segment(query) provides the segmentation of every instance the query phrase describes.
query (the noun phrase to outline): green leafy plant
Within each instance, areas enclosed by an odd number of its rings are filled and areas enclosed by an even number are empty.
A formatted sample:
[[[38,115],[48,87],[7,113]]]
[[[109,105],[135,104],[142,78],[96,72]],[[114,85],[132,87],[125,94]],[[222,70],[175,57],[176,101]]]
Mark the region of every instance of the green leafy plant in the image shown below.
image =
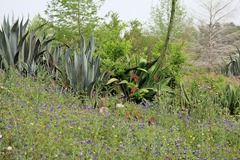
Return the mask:
[[[126,57],[130,52],[131,44],[130,40],[128,40],[124,37],[122,37],[122,33],[123,33],[127,26],[124,22],[120,20],[118,14],[116,13],[110,12],[106,15],[110,20],[110,22],[106,21],[98,27],[94,33],[96,36],[97,43],[96,48],[101,59],[101,71],[108,71],[115,70],[115,72],[113,72],[113,75],[117,75],[120,73],[119,72],[123,71],[125,67]]]
[[[162,90],[163,91],[172,92],[171,88],[167,86],[169,81],[170,81],[171,77],[167,77],[167,78],[161,76],[161,68],[158,68],[158,70],[155,70],[152,68],[157,67],[157,60],[154,61],[150,63],[147,63],[146,60],[142,59],[139,65],[139,66],[131,68],[125,69],[123,73],[118,77],[113,78],[109,80],[110,81],[106,84],[112,84],[110,83],[116,82],[117,87],[124,95],[127,100],[134,100],[138,102],[140,101],[147,100],[153,100],[156,94],[160,95]]]

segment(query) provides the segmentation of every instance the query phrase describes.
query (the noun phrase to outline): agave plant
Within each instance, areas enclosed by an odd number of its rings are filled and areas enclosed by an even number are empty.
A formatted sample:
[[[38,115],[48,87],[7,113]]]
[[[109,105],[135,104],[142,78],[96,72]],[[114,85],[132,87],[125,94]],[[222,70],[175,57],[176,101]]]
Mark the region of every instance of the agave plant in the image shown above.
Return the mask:
[[[240,51],[238,47],[237,50],[236,56],[234,59],[230,54],[229,58],[230,56],[230,62],[228,63],[227,64],[224,60],[224,66],[222,67],[221,65],[222,71],[222,73],[228,76],[240,76]]]
[[[240,108],[240,86],[237,86],[239,87],[235,89],[231,84],[228,84],[225,88],[225,89],[220,95],[221,103],[223,107],[227,107],[229,110],[231,115],[238,114],[240,113],[237,113]]]
[[[18,51],[18,46],[19,42],[23,43],[25,41],[27,34],[25,33],[28,21],[27,20],[25,24],[24,25],[22,20],[19,28],[18,20],[16,21],[12,27],[11,26],[8,18],[7,20],[4,18],[3,24],[0,30],[0,47],[1,63],[1,67],[6,69],[7,68],[11,67],[9,66],[13,66],[17,63],[13,61],[16,59]],[[20,41],[18,40],[21,39]]]
[[[40,30],[45,24],[39,26],[32,31],[31,32],[26,30],[28,23],[28,19],[24,24],[22,19],[19,25],[19,20],[18,20],[11,26],[8,18],[6,21],[5,17],[3,23],[1,30],[0,28],[0,60],[1,68],[3,69],[7,69],[10,67],[16,67],[19,71],[24,72],[22,71],[27,72],[27,74],[31,73],[35,73],[37,69],[36,67],[39,62],[40,58],[46,50],[46,47],[53,39],[54,38],[48,39],[45,37],[41,37],[42,33],[36,34],[36,31]]]
[[[81,46],[80,50],[81,54],[78,53],[77,49],[73,49],[74,58],[71,57],[72,53],[70,48],[65,53],[65,58],[66,62],[65,66],[67,77],[70,82],[71,87],[79,91],[87,91],[88,95],[88,96],[92,97],[93,90],[96,83],[100,74],[100,60],[98,55],[95,59],[93,56],[94,51],[95,43],[93,36],[93,34],[91,38],[88,45],[86,46],[85,40],[82,34],[81,35]]]
[[[69,86],[67,86],[73,90],[80,92],[87,92],[88,96],[92,97],[93,95],[93,91],[96,84],[100,75],[100,60],[98,55],[95,59],[93,56],[95,44],[93,34],[87,46],[86,45],[85,40],[82,34],[81,33],[81,38],[80,49],[74,48],[67,48],[64,52],[61,47],[57,47],[51,54],[46,55],[47,64],[48,64],[51,71],[54,75],[55,78],[59,79],[63,82],[69,81],[68,82]]]

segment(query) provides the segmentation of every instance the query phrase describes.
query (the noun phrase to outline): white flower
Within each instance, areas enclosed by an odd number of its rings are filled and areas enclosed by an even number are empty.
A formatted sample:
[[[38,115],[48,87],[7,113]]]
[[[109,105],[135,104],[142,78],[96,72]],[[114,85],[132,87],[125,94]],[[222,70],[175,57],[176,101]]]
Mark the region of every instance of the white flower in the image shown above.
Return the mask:
[[[0,134],[0,138],[1,140],[3,136]]]
[[[12,150],[12,147],[10,146],[6,148],[8,151]]]
[[[116,108],[124,108],[124,105],[122,104],[116,104]]]
[[[99,111],[100,114],[105,115],[109,115],[110,114],[108,108],[106,107],[101,107]]]

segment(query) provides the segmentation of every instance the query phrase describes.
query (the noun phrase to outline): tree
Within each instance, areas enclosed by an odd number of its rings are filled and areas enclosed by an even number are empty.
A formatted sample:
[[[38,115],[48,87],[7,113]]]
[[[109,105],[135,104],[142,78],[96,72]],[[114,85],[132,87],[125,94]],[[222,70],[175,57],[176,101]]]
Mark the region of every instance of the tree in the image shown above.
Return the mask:
[[[200,35],[200,44],[202,47],[203,52],[204,50],[203,57],[205,61],[206,59],[207,65],[211,66],[215,63],[217,58],[219,58],[222,54],[224,52],[218,49],[225,49],[220,45],[223,45],[218,43],[220,39],[222,39],[227,38],[222,35],[223,36],[220,36],[223,29],[221,25],[224,19],[234,11],[235,7],[231,6],[233,5],[233,0],[221,0],[223,1],[215,0],[202,0],[198,1],[201,6],[203,10],[202,14],[199,15],[201,23],[199,27]]]
[[[100,56],[102,64],[102,70],[107,71],[114,69],[121,70],[122,70],[127,67],[126,66],[127,62],[126,61],[126,55],[130,53],[131,42],[122,36],[124,29],[126,29],[127,25],[121,20],[119,18],[118,14],[113,12],[109,12],[106,16],[106,20],[100,25],[96,28],[95,35],[97,44],[96,48],[97,52]],[[114,74],[118,74],[116,71]],[[110,19],[110,21],[107,20]]]
[[[80,33],[84,34],[88,39],[93,32],[96,26],[98,26],[99,22],[101,18],[97,16],[97,12],[100,8],[104,2],[106,0],[100,0],[96,1],[92,0],[52,0],[48,3],[46,11],[45,12],[48,17],[48,21],[52,23],[52,27],[56,30],[56,39],[62,42],[69,43],[73,43],[73,38],[78,41],[80,41]]]
[[[212,54],[207,56],[212,59],[210,59],[211,64],[217,64],[223,61],[221,60],[224,59],[229,58],[229,54],[234,53],[236,50],[236,46],[239,47],[240,45],[240,29],[238,25],[237,27],[234,23],[230,22],[231,23],[218,23],[214,29],[216,29],[218,32],[219,33],[215,35],[213,40],[212,41]],[[200,43],[203,49],[204,46],[209,46],[208,41],[206,41],[206,37],[208,37],[208,25],[206,26],[201,26],[200,29],[200,38],[201,36]],[[203,58],[206,59],[206,56]]]
[[[44,29],[44,32],[45,36],[52,37],[54,36],[54,32],[52,27],[51,29],[51,25],[52,24],[48,23],[48,21],[39,14],[38,14],[31,20],[30,21],[28,27],[29,30],[32,30],[38,27],[39,26],[44,25],[41,30],[37,31],[38,32],[42,32]]]
[[[161,39],[165,39],[165,38],[167,34],[170,18],[171,17],[172,1],[168,0],[159,0],[159,4],[153,7],[152,6],[151,15],[151,22],[149,27],[151,34],[161,38]],[[185,8],[181,5],[180,1],[176,1],[175,4],[174,8],[175,6],[174,12],[176,13],[175,16],[176,21],[174,23],[174,27],[172,33],[172,39],[175,38],[180,38],[182,33],[183,33],[185,28],[188,24],[188,23],[186,20],[186,12]]]
[[[143,24],[137,20],[136,19],[129,22],[129,28],[124,34],[124,38],[125,38],[131,42],[131,48],[129,56],[130,57],[132,66],[134,66],[138,65],[141,59],[146,59],[149,61],[153,60],[152,52],[155,47],[157,43],[157,38],[153,36],[148,34],[143,28]]]
[[[184,7],[181,3],[181,1],[174,1],[174,10],[172,9],[173,5],[173,1],[165,0],[159,0],[159,4],[157,6],[153,7],[152,6],[151,17],[151,23],[149,27],[151,35],[158,37],[158,41],[162,41],[159,46],[159,52],[161,52],[163,57],[165,56],[162,54],[167,54],[171,52],[171,50],[167,49],[167,43],[174,44],[178,45],[175,47],[182,49],[183,51],[186,50],[191,51],[189,48],[192,46],[193,38],[194,33],[195,35],[195,31],[193,26],[192,19],[188,18],[186,13],[186,9]],[[171,16],[171,14],[174,11],[174,20],[175,19],[172,24],[171,29],[170,35],[166,35],[168,34],[169,25]],[[167,41],[166,42],[166,37],[167,37]],[[165,41],[166,43],[164,44]]]
[[[142,23],[135,19],[135,20],[130,21],[129,27],[130,29],[124,33],[124,37],[129,40],[131,41],[132,45],[131,49],[131,53],[134,54],[139,55],[144,52],[144,44],[142,44],[143,32],[143,27]]]

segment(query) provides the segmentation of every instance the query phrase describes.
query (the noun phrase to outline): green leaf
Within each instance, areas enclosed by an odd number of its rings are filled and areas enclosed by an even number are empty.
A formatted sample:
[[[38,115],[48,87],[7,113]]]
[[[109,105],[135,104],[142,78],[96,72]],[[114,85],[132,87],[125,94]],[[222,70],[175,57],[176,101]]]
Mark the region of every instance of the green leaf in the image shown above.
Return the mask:
[[[150,91],[148,89],[144,88],[137,90],[142,93],[148,93]]]
[[[142,68],[137,68],[137,70],[144,71],[142,72],[148,73],[148,71]]]
[[[124,80],[119,83],[120,84],[126,84],[130,83],[126,80]]]
[[[111,78],[107,83],[106,85],[108,85],[114,82],[115,82],[119,80],[115,78]]]

